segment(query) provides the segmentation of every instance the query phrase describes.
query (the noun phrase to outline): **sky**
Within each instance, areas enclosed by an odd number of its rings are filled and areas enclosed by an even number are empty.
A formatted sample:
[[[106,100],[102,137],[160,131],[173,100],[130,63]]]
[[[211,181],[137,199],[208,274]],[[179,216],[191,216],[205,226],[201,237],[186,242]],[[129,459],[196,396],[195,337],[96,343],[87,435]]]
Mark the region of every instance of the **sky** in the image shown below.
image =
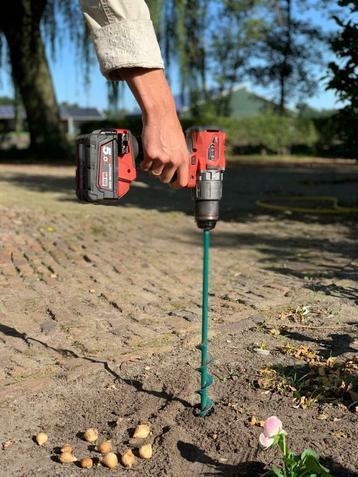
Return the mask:
[[[50,52],[48,52],[49,61],[58,101],[63,102],[76,103],[82,106],[89,107],[96,107],[102,110],[108,108],[107,89],[107,85],[105,80],[99,71],[98,65],[96,60],[90,69],[90,83],[86,84],[84,80],[84,75],[83,66],[76,56],[73,46],[68,38],[64,38],[63,43],[57,53],[55,59],[52,58]],[[318,92],[312,97],[307,99],[307,103],[311,106],[317,109],[330,109],[340,106],[333,91],[325,91],[324,82],[321,82]],[[314,22],[320,25],[325,29],[335,29],[335,23],[327,17],[322,16],[321,12],[311,11],[306,12]],[[125,85],[123,94],[119,106],[129,110],[133,110],[137,107],[131,93]],[[0,77],[0,96],[12,96],[12,88],[7,73],[3,71]],[[272,97],[272,93],[269,89],[255,86],[253,83],[248,82],[244,84],[249,90],[270,99]],[[171,76],[172,80],[171,84],[174,94],[179,94],[179,87],[178,74],[174,71]]]

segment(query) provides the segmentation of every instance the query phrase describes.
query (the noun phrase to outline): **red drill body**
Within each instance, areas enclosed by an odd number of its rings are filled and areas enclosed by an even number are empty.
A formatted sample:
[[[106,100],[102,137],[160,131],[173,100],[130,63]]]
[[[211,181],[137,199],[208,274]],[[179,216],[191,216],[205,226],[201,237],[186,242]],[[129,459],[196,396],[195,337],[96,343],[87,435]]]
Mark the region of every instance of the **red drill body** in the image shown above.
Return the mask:
[[[138,153],[138,146],[137,142],[128,129],[95,130],[94,132],[77,137],[77,154],[76,189],[78,198],[89,202],[112,201],[117,201],[129,191],[131,183],[136,179],[136,160]],[[217,128],[206,128],[194,127],[186,131],[188,148],[190,155],[188,188],[194,190],[195,210],[195,215],[199,227],[208,230],[214,227],[218,217],[218,203],[221,198],[222,190],[223,173],[225,169],[225,133]]]

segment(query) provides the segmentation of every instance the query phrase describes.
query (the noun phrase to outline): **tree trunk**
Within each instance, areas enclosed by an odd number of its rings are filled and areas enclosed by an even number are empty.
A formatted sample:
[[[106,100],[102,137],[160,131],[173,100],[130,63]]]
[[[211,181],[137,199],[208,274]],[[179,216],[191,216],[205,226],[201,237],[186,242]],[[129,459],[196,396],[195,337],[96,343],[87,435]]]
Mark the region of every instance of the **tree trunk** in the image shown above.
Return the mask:
[[[204,17],[207,9],[203,8],[200,0],[186,0],[184,13],[186,18],[184,19],[185,29],[186,43],[184,47],[184,52],[187,65],[187,78],[183,78],[187,83],[187,89],[189,93],[191,114],[194,116],[200,115],[200,103],[206,98],[206,60],[204,44],[205,19]]]
[[[23,110],[22,106],[21,97],[19,93],[19,90],[14,81],[14,98],[15,118],[15,132],[19,132],[23,130]]]
[[[281,115],[285,113],[286,105],[286,81],[291,74],[290,67],[290,57],[292,53],[292,0],[285,0],[286,5],[285,12],[286,33],[285,45],[283,53],[283,59],[280,70],[280,103],[279,107]]]
[[[13,77],[21,95],[26,112],[32,148],[38,151],[64,153],[67,145],[66,137],[61,124],[57,103],[40,30],[40,22],[47,0],[18,0],[13,2],[1,22],[0,26],[7,40],[10,56]]]
[[[286,100],[286,89],[285,91],[286,84],[285,69],[285,65],[282,66],[280,73],[280,95],[279,110],[280,114],[284,114],[285,110]]]

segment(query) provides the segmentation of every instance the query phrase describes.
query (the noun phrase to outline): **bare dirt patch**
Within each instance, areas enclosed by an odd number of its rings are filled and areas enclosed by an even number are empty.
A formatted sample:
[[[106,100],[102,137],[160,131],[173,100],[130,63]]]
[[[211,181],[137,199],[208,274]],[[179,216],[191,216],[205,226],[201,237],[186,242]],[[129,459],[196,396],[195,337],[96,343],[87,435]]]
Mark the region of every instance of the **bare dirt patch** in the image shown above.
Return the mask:
[[[219,475],[259,475],[276,457],[257,448],[260,427],[251,423],[253,414],[259,421],[275,413],[283,420],[292,447],[298,451],[309,445],[320,453],[334,476],[357,476],[357,415],[347,409],[356,383],[358,277],[357,222],[355,216],[327,216],[269,212],[258,208],[255,201],[271,194],[336,195],[343,205],[358,202],[355,166],[320,165],[295,168],[287,166],[237,166],[227,172],[221,221],[213,235],[210,311],[212,337],[210,346],[216,362],[211,366],[216,385],[210,390],[216,402],[214,414],[204,419],[195,416],[198,352],[195,348],[200,338],[201,272],[201,241],[192,219],[190,197],[184,192],[172,192],[142,176],[120,207],[84,205],[76,202],[73,191],[73,167],[0,166],[0,362],[0,442],[15,441],[0,451],[2,476],[73,476],[89,471],[101,476],[110,472],[100,467],[85,472],[74,465],[65,467],[56,462],[56,448],[67,441],[73,442],[79,458],[89,452],[86,444],[75,434],[89,426],[97,426],[103,436],[111,438],[119,452],[129,443],[130,431],[141,419],[152,423],[154,455],[150,461],[140,461],[131,474],[140,476]],[[31,437],[42,428],[51,436],[45,448],[36,446]],[[314,374],[313,366],[333,358],[332,366]],[[310,380],[318,379],[320,395],[309,395]],[[275,373],[274,381],[264,384],[265,369]],[[352,362],[349,378],[341,372],[348,362]],[[337,386],[337,395],[330,395],[323,388]]]

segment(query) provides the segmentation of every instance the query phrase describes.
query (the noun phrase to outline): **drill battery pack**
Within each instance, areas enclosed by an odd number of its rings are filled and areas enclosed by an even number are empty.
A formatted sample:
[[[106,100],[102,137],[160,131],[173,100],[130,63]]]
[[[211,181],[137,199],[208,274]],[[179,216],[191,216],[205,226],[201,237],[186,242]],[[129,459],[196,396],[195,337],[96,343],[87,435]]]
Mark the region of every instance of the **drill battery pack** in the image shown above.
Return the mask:
[[[96,130],[88,134],[80,135],[76,141],[76,193],[79,200],[90,202],[110,202],[117,201],[128,192],[131,182],[136,179],[136,173],[135,160],[138,153],[138,148],[135,140],[129,130],[121,129],[105,129],[101,130]]]

